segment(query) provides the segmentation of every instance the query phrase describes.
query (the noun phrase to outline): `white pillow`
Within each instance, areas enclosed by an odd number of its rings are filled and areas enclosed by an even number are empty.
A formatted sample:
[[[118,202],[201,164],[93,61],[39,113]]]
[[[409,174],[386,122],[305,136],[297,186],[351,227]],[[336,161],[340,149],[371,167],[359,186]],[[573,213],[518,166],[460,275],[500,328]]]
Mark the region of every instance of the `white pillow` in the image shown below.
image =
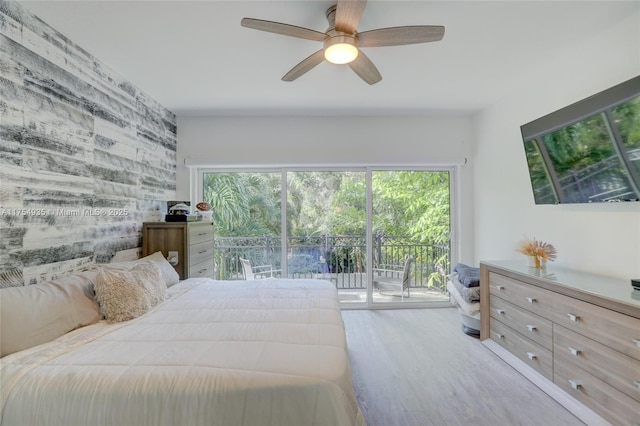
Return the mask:
[[[164,281],[167,287],[171,287],[179,282],[179,275],[174,268],[166,259],[160,251],[159,251],[152,254],[141,259],[141,261],[148,260],[153,261],[159,268]]]
[[[126,270],[130,269],[134,266],[143,261],[151,261],[157,264],[160,269],[163,279],[167,287],[171,287],[179,282],[179,276],[171,264],[166,259],[160,251],[159,251],[137,260],[124,262],[119,262],[102,265],[101,266],[115,269]]]
[[[63,335],[70,331],[80,327],[98,322],[100,318],[97,305],[93,300],[89,288],[96,276],[95,272],[85,272],[40,284],[24,286],[4,288],[0,290],[0,357],[50,341]]]
[[[166,287],[158,266],[153,261],[143,261],[138,263],[130,269],[122,270],[106,267],[98,272],[94,288],[96,300],[100,308],[100,312],[107,321],[114,322],[126,321],[142,315],[166,298]]]

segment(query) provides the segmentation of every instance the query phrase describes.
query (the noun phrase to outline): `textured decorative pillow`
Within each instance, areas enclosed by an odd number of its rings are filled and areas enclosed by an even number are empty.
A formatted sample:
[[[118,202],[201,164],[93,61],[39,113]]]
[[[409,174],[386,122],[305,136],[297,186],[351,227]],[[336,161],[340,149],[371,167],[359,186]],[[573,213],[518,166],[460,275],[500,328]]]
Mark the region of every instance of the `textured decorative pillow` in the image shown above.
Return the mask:
[[[110,268],[104,268],[98,273],[94,289],[100,312],[108,322],[119,322],[129,320],[140,316],[165,299],[166,295],[166,287],[159,268],[153,261],[142,261],[126,271]]]
[[[161,269],[158,266],[156,262],[149,260],[151,261],[140,261],[132,270],[142,273],[145,278],[140,281],[140,284],[143,285],[148,292],[152,308],[166,299],[167,289],[163,278]]]
[[[92,299],[88,289],[97,274],[93,272],[85,272],[40,284],[16,287],[4,288],[0,290],[0,357],[50,341],[63,335],[77,328],[98,322],[100,318],[97,305]]]
[[[128,270],[143,261],[154,261],[160,269],[166,287],[171,287],[179,282],[179,275],[170,263],[166,259],[160,251],[159,251],[137,260],[124,262],[119,262],[101,265],[103,267],[122,270]]]

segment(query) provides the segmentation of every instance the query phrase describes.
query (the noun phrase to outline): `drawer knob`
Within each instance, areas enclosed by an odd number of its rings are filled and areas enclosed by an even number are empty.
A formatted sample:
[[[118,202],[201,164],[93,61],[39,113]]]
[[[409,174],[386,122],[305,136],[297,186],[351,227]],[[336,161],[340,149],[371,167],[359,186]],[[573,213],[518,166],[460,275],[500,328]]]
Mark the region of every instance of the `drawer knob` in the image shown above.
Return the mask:
[[[636,388],[638,388],[639,391],[640,389],[640,380],[634,380],[634,382],[633,383]]]
[[[569,383],[572,388],[576,390],[580,390],[582,387],[583,386],[581,382],[574,380],[568,380]]]
[[[498,291],[501,291],[505,289],[505,287],[501,285],[497,285],[495,286]]]
[[[500,315],[502,315],[506,312],[502,309],[496,309],[496,312]]]
[[[567,314],[569,319],[574,322],[578,322],[580,317],[570,313]]]
[[[495,332],[494,331],[494,335],[499,339],[504,339],[504,334],[499,333]]]
[[[633,338],[632,340],[634,344],[635,342],[636,346],[640,348],[640,339],[638,338]]]
[[[532,297],[526,297],[527,302],[531,304],[535,303],[537,300],[536,298]]]
[[[534,360],[538,357],[537,356],[536,354],[531,352],[527,352],[527,356],[530,360]]]
[[[526,325],[527,329],[531,332],[533,332],[537,330],[537,326],[533,325]]]
[[[570,347],[568,348],[572,355],[576,356],[580,356],[578,355],[582,352],[580,350],[572,347]]]

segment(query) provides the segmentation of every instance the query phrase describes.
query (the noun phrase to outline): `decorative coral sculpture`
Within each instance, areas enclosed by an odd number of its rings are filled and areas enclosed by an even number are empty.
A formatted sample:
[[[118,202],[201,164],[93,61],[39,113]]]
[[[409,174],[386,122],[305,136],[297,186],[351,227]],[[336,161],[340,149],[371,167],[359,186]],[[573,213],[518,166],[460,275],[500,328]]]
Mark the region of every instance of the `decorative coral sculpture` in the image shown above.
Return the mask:
[[[554,261],[557,256],[557,249],[550,243],[532,239],[525,238],[519,245],[516,251],[532,257],[536,268],[542,268],[547,261]]]

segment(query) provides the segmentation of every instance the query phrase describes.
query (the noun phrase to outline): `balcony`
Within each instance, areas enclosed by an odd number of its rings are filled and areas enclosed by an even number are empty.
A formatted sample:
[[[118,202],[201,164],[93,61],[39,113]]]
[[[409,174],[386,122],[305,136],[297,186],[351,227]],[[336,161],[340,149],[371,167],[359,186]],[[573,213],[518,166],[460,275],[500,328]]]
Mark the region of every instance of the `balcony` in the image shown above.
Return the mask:
[[[367,266],[365,251],[365,238],[360,236],[313,236],[309,237],[289,237],[287,243],[287,278],[325,279],[335,283],[341,302],[346,303],[364,302],[366,298]],[[411,274],[410,300],[414,302],[435,301],[447,301],[446,281],[450,268],[449,245],[415,243],[408,237],[385,236],[377,235],[373,240],[374,267],[402,266],[407,256],[411,255],[415,260],[412,265]],[[264,237],[217,237],[214,244],[215,278],[222,280],[243,280],[242,268],[238,258],[249,258],[253,265],[273,265],[274,269],[282,270],[280,245],[280,238],[272,236]],[[409,299],[393,292],[374,293],[374,303]]]

